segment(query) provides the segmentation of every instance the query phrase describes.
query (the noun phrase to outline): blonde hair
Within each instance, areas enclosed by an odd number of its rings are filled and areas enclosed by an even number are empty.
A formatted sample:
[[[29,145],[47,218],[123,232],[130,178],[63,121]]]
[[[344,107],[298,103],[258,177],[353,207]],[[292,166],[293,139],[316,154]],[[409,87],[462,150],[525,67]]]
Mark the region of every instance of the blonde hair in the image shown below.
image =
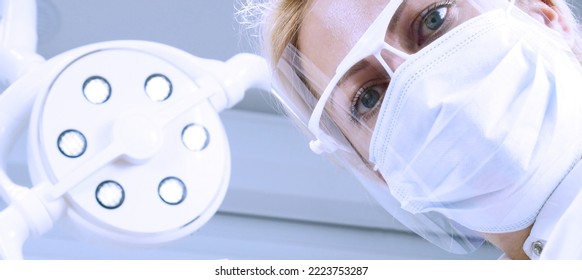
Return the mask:
[[[264,56],[268,57],[271,65],[276,65],[288,45],[296,45],[298,33],[310,0],[241,0],[236,14],[240,24],[248,28],[258,31],[259,43]]]

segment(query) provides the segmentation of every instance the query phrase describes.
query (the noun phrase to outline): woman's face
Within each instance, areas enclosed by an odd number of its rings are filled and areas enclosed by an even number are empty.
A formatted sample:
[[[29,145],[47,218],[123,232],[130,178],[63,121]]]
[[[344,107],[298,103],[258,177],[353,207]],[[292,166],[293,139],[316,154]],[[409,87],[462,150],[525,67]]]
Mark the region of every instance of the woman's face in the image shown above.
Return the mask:
[[[312,0],[306,14],[298,36],[297,46],[304,58],[311,63],[301,65],[308,74],[311,88],[320,89],[313,93],[319,97],[334,75],[339,64],[358,41],[390,1],[383,0],[354,1],[348,0]],[[370,55],[363,59],[343,75],[326,104],[326,112],[363,159],[367,160],[370,141],[380,107],[391,78],[379,60]],[[461,0],[417,0],[403,2],[390,22],[378,35],[393,47],[407,54],[414,54],[454,27],[479,14],[475,7]],[[404,61],[403,57],[392,52],[385,50],[380,53],[382,59],[391,70],[396,70]]]
[[[390,0],[353,1],[349,0],[311,0],[311,6],[306,16],[299,34],[297,46],[305,58],[312,63],[302,65],[310,78],[311,88],[324,89],[336,73],[337,67]],[[326,106],[326,111],[357,151],[364,159],[368,159],[368,149],[376,118],[383,98],[391,78],[378,70],[378,66],[373,57],[366,57],[367,63],[359,64],[347,79],[342,78],[336,89],[339,93],[334,95],[333,103]],[[408,7],[402,10],[396,19],[399,23],[394,29],[388,28],[385,40],[390,42],[397,48],[410,53],[415,53],[447,31],[471,18],[480,14],[480,10],[468,5],[465,0],[449,1],[411,0],[405,2]],[[564,34],[573,27],[564,25],[556,11],[541,1],[531,1],[526,11],[536,19]],[[383,51],[381,57],[394,71],[405,61],[393,53]],[[319,91],[313,93],[318,97],[323,93]],[[319,71],[324,75],[317,75]],[[509,238],[503,235],[503,239]]]

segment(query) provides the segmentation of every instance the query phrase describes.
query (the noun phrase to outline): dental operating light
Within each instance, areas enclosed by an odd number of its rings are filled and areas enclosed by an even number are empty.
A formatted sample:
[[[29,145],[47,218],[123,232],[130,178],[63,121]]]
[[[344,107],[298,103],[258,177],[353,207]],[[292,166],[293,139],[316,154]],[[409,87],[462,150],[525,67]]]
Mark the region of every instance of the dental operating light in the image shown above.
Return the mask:
[[[118,41],[97,43],[71,50],[46,61],[41,60],[30,45],[37,42],[30,38],[23,44],[10,44],[21,37],[11,38],[19,28],[30,31],[29,24],[20,21],[27,19],[34,24],[34,0],[0,1],[2,9],[0,61],[4,62],[0,76],[11,85],[0,95],[0,196],[9,205],[0,212],[0,258],[22,258],[22,246],[28,237],[42,235],[50,229],[56,221],[66,216],[86,229],[120,242],[136,244],[153,244],[178,239],[200,228],[214,215],[224,198],[230,178],[230,155],[228,139],[217,113],[238,103],[248,88],[268,88],[268,75],[265,62],[253,54],[240,54],[225,62],[199,58],[167,45],[142,41]],[[19,136],[26,132],[29,173],[33,186],[18,186],[6,173],[8,155]],[[19,19],[20,25],[11,24],[11,12],[28,16]],[[19,51],[25,45],[24,52]]]

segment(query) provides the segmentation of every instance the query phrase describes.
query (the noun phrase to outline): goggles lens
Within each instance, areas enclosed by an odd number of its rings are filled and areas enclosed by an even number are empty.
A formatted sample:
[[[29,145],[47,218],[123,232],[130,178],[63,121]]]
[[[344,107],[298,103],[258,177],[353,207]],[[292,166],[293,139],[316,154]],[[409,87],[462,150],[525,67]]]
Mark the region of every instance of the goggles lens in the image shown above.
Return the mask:
[[[381,8],[377,16],[337,66],[334,75],[329,79],[321,79],[322,74],[315,79],[313,73],[320,67],[301,62],[300,67],[305,75],[304,82],[309,84],[310,91],[319,96],[313,108],[307,125],[311,133],[323,144],[346,150],[355,149],[363,158],[367,159],[371,135],[384,99],[389,85],[399,67],[414,55],[438,42],[439,38],[450,32],[460,25],[484,13],[495,9],[508,7],[509,2],[501,1],[433,0],[418,0],[414,1],[391,0]],[[337,127],[330,131],[323,123],[330,119]],[[321,90],[314,89],[316,84],[325,85]]]

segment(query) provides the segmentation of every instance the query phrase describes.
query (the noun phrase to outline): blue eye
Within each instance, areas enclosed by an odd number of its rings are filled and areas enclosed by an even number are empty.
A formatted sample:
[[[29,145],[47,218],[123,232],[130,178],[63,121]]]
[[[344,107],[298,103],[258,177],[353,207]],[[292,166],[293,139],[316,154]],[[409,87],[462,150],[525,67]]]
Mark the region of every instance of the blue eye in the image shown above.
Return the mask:
[[[437,30],[442,26],[445,21],[448,11],[448,7],[441,7],[431,11],[428,15],[425,16],[423,20],[424,24],[425,25],[423,26],[432,31],[436,31]]]
[[[361,88],[356,94],[353,99],[352,103],[352,107],[351,111],[353,120],[367,120],[380,106],[384,94],[386,90],[387,84],[381,84]]]
[[[360,99],[359,104],[365,108],[367,109],[371,109],[372,108],[376,105],[380,98],[380,93],[376,90],[373,88],[369,88],[371,89],[366,89],[364,93],[360,96]]]
[[[431,5],[421,12],[415,23],[417,30],[416,38],[418,46],[426,46],[447,32],[450,28],[455,17],[454,14],[454,8],[457,3],[453,0],[447,0],[438,2]]]

